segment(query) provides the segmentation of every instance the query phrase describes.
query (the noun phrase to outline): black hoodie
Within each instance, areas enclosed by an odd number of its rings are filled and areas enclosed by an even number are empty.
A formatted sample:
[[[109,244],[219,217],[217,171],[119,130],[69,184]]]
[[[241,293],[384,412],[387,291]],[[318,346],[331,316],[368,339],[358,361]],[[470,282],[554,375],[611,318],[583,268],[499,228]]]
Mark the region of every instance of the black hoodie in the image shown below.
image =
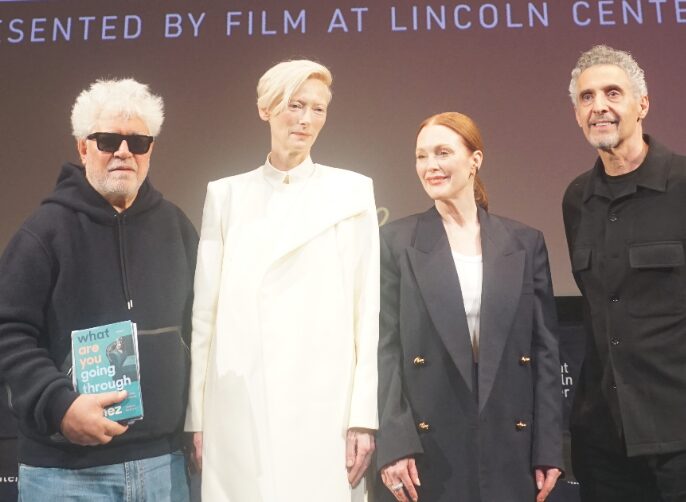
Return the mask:
[[[0,260],[0,370],[10,394],[10,404],[19,418],[19,461],[32,466],[77,468],[118,463],[165,454],[179,448],[187,395],[193,275],[197,248],[197,233],[182,211],[162,197],[146,179],[131,207],[119,214],[87,181],[82,167],[65,163],[53,192],[12,238]],[[60,422],[76,396],[69,376],[71,331],[126,320],[137,322],[145,417],[106,445],[91,447],[74,446],[59,434]]]

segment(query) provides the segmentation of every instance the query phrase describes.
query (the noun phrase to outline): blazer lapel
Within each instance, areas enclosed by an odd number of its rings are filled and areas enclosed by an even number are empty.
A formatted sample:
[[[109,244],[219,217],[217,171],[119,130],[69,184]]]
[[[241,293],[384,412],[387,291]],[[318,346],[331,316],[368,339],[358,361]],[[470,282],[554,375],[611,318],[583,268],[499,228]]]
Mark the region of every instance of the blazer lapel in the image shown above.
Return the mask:
[[[479,341],[479,411],[482,410],[490,395],[506,341],[520,300],[525,261],[525,252],[499,219],[491,217],[487,212],[479,209],[483,262],[483,278]]]
[[[420,217],[417,226],[414,248],[407,249],[409,260],[427,309],[437,331],[453,361],[470,390],[472,390],[473,354],[465,312],[458,278],[446,233],[437,210],[432,208]]]

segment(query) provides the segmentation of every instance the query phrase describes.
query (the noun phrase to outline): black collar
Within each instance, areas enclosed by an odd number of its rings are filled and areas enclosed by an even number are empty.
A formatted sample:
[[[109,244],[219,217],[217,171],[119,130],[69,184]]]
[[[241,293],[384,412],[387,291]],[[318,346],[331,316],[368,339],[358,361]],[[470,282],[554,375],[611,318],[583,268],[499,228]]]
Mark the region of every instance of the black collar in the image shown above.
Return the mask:
[[[636,192],[638,186],[645,188],[662,192],[666,191],[669,172],[669,161],[672,155],[672,152],[648,135],[644,135],[643,139],[649,146],[647,154],[644,160],[638,168],[640,171],[636,177],[632,180],[634,185],[632,192]],[[583,202],[587,202],[594,195],[606,198],[611,198],[606,185],[603,179],[604,175],[604,166],[600,157],[598,157],[595,164],[584,192]]]

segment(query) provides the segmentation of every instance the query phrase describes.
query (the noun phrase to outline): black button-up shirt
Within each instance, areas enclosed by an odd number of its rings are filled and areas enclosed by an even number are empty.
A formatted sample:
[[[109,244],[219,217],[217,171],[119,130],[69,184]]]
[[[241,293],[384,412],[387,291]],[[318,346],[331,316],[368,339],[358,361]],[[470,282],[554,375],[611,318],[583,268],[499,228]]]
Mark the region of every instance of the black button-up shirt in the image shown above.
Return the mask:
[[[621,450],[624,441],[629,456],[686,450],[686,273],[684,247],[686,243],[686,157],[674,154],[651,138],[644,136],[649,148],[645,161],[620,183],[606,178],[600,157],[593,168],[573,181],[566,191],[563,202],[563,213],[574,277],[584,297],[584,322],[588,334],[586,355],[573,410],[572,427],[583,430],[595,441],[612,449]]]

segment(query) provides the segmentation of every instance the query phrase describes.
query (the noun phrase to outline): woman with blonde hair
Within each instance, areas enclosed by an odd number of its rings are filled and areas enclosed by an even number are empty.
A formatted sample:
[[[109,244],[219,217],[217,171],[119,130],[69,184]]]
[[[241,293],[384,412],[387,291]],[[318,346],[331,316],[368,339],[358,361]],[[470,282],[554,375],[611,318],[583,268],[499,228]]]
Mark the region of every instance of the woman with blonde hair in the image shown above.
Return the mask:
[[[416,143],[416,169],[420,182],[434,204],[430,210],[383,226],[381,237],[381,313],[379,351],[380,426],[377,441],[377,466],[380,472],[377,501],[478,502],[524,502],[545,500],[561,471],[561,406],[558,344],[553,330],[554,308],[546,249],[541,232],[524,225],[489,213],[486,194],[478,175],[485,155],[481,135],[475,123],[467,115],[451,112],[431,116],[420,125]]]
[[[186,430],[194,432],[196,461],[202,461],[202,498],[214,502],[362,501],[365,489],[362,477],[370,462],[374,444],[373,432],[377,427],[378,258],[378,228],[371,180],[357,173],[313,163],[309,153],[326,120],[332,79],[329,70],[316,62],[303,60],[278,63],[259,80],[257,105],[260,118],[270,125],[271,150],[263,165],[254,170],[209,183],[204,210],[195,283],[191,385]]]

